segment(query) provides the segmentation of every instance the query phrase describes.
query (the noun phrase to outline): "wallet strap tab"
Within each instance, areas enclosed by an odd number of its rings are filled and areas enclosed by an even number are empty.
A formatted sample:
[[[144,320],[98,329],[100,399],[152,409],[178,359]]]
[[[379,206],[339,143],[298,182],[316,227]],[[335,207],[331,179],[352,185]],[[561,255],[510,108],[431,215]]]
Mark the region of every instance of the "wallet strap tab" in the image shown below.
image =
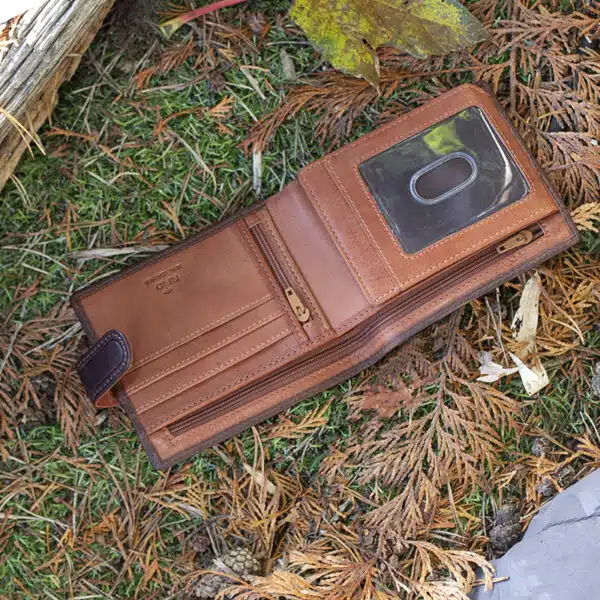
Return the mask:
[[[117,330],[110,330],[97,341],[77,362],[76,369],[91,401],[95,402],[98,408],[113,406],[114,402],[104,402],[102,396],[118,383],[131,366],[132,358],[131,348],[124,334]]]

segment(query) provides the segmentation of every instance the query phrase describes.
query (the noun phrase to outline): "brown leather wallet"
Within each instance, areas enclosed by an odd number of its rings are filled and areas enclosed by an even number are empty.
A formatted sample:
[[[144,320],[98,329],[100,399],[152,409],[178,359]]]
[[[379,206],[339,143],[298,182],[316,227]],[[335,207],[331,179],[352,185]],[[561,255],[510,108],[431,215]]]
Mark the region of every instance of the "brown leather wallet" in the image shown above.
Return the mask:
[[[457,88],[304,168],[293,182],[264,203],[181,242],[158,255],[75,294],[71,302],[93,346],[78,364],[84,386],[101,407],[117,400],[131,418],[154,465],[160,470],[267,418],[369,366],[395,346],[464,303],[574,244],[579,239],[571,220],[517,136],[494,98],[474,85]]]

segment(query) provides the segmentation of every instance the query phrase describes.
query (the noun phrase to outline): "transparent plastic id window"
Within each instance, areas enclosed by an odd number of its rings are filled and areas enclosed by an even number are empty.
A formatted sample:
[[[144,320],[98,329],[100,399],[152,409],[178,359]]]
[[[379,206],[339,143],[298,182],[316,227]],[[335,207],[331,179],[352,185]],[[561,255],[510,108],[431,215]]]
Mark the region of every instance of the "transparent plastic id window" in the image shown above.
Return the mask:
[[[470,107],[371,158],[360,165],[360,172],[391,228],[407,253],[415,253],[521,199],[528,193],[528,185],[518,166],[481,109]]]

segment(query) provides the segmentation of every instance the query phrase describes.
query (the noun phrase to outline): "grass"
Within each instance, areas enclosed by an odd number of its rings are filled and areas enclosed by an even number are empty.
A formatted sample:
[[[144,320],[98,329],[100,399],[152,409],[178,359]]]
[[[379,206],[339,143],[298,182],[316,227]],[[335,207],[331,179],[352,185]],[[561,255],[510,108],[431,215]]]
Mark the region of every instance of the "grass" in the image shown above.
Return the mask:
[[[194,85],[186,85],[199,74],[192,57],[168,73],[154,75],[144,92],[134,88],[131,69],[152,42],[165,47],[195,39],[200,30],[184,27],[168,45],[149,34],[124,33],[134,41],[123,45],[123,31],[107,25],[92,45],[72,81],[63,86],[52,120],[40,133],[48,155],[24,156],[12,180],[0,193],[0,313],[11,323],[45,315],[57,303],[89,282],[107,276],[140,257],[83,260],[72,257],[75,251],[176,241],[244,206],[278,192],[302,167],[326,152],[313,136],[315,116],[305,113],[283,125],[262,157],[261,192],[253,192],[253,157],[244,154],[240,144],[255,121],[282,102],[287,84],[280,61],[282,48],[293,58],[299,76],[320,69],[320,58],[285,18],[269,30],[258,53],[234,40],[235,51],[216,73]],[[0,598],[168,598],[176,581],[196,568],[185,554],[189,538],[201,525],[203,519],[173,506],[187,486],[218,481],[228,462],[219,452],[206,451],[165,476],[152,470],[131,427],[104,413],[98,417],[97,433],[72,450],[66,444],[58,424],[26,423],[14,430],[15,438],[5,443],[5,460],[0,466],[0,483],[6,493],[0,500]],[[306,401],[286,413],[296,424],[326,408],[325,422],[299,438],[274,437],[264,442],[267,458],[279,473],[296,472],[304,482],[313,482],[332,445],[350,440],[361,424],[348,421],[348,406],[339,400],[355,387],[357,378]],[[536,401],[527,400],[517,379],[502,385],[505,392],[525,404],[529,424],[563,441],[590,430],[599,415],[600,401],[575,386],[558,368],[551,375],[553,384]],[[474,515],[489,514],[494,501],[488,490],[476,489],[463,501]],[[253,431],[246,431],[227,447],[251,464],[256,449]],[[251,2],[250,9],[272,23],[287,9],[288,2]],[[353,137],[371,129],[379,111],[398,99],[398,94],[369,108],[352,132]],[[504,440],[509,457],[528,450],[531,439],[507,433]],[[209,111],[230,98],[232,111],[223,119]],[[235,23],[245,13],[236,9],[222,12],[222,21]],[[597,236],[585,236],[583,247],[592,255],[597,255]],[[197,111],[172,118],[161,135],[155,132],[162,119],[183,111]],[[600,335],[589,332],[586,346],[597,353]],[[159,572],[152,571],[151,557],[158,561]],[[283,422],[277,417],[267,425],[276,427]],[[228,48],[223,42],[214,46],[215,52]],[[146,64],[157,60],[158,49]]]

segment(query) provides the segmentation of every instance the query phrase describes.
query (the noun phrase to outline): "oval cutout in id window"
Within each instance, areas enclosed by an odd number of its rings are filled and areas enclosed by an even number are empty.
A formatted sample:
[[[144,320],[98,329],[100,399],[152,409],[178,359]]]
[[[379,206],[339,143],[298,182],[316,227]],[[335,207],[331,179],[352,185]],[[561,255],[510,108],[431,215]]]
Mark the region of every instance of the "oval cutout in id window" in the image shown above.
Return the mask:
[[[388,224],[407,253],[414,253],[485,218],[524,197],[529,191],[528,183],[516,162],[481,109],[477,107],[469,107],[399,143],[362,163],[359,170]]]
[[[433,204],[440,202],[457,193],[473,182],[477,176],[477,167],[475,161],[467,154],[460,152],[455,152],[437,159],[432,163],[422,168],[411,177],[410,188],[413,197],[423,204]]]

